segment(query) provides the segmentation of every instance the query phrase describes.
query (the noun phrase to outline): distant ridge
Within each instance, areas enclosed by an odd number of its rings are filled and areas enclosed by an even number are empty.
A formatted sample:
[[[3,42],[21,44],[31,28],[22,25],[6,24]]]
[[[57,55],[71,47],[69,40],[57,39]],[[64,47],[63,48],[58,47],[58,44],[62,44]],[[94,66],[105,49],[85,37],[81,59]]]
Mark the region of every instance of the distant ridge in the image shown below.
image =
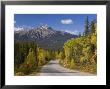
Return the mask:
[[[55,50],[63,47],[64,42],[68,40],[68,39],[75,38],[78,36],[73,34],[72,34],[62,31],[57,31],[55,30],[51,27],[47,25],[42,25],[36,28],[30,29],[25,30],[27,29],[26,28],[21,30],[17,30],[17,32],[15,29],[14,35],[15,41],[33,41],[37,42],[39,46],[45,49],[55,49]]]

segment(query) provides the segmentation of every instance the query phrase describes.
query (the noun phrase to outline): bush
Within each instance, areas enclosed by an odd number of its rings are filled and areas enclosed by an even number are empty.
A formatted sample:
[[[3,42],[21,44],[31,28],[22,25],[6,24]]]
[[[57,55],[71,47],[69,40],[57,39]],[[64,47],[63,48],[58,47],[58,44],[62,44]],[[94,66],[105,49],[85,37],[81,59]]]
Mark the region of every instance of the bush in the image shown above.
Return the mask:
[[[71,60],[70,68],[73,69],[74,69],[76,65],[75,64],[74,59]]]

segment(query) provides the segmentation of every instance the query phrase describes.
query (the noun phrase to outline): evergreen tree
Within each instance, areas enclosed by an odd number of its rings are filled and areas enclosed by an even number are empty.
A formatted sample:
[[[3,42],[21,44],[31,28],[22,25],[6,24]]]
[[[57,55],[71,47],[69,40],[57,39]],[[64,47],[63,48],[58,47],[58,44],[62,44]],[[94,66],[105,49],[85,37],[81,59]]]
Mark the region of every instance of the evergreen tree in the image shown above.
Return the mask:
[[[91,22],[91,33],[95,33],[95,20],[94,20],[92,21]]]
[[[81,37],[81,33],[79,31],[78,37]]]
[[[85,30],[84,34],[86,37],[89,33],[89,24],[88,15],[85,20]]]

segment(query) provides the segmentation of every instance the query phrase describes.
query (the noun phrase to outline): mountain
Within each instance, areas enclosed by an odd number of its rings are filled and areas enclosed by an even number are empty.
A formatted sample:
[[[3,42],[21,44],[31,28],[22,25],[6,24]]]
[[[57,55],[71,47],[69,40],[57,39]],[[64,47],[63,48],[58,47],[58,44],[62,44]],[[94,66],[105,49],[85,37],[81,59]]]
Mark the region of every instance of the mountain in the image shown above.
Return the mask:
[[[15,40],[16,41],[33,41],[37,42],[39,46],[45,49],[58,49],[63,47],[64,42],[68,40],[69,39],[78,37],[76,36],[78,35],[74,35],[63,31],[57,31],[55,30],[51,27],[47,25],[44,25],[40,26],[36,28],[29,30],[18,30],[14,32]]]

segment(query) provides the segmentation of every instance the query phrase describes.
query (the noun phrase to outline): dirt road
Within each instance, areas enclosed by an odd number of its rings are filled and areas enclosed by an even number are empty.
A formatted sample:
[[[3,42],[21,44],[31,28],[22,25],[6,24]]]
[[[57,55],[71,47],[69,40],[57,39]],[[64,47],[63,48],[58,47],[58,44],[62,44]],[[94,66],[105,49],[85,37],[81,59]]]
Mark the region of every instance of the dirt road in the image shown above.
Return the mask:
[[[75,71],[77,70],[72,70],[65,68],[60,65],[59,64],[57,60],[51,60],[48,64],[43,66],[41,70],[39,75],[42,76],[94,76],[94,74],[87,73],[83,72]]]

